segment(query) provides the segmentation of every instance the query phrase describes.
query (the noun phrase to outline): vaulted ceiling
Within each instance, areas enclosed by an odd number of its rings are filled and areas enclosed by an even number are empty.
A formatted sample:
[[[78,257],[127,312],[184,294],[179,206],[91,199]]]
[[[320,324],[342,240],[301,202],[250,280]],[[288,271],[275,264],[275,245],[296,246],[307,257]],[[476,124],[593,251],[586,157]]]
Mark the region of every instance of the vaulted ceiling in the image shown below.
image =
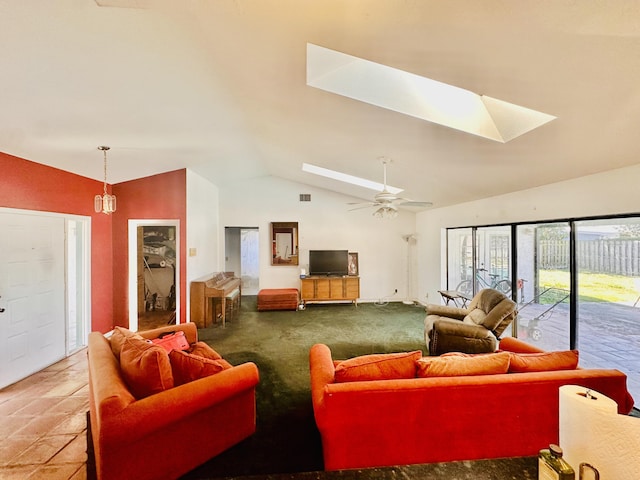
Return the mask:
[[[186,167],[222,186],[245,178],[271,175],[365,199],[373,197],[373,192],[301,171],[303,162],[382,182],[381,156],[392,158],[387,180],[413,199],[433,202],[435,208],[640,163],[640,2],[612,0],[450,0],[168,0],[0,0],[0,151],[100,180],[103,176],[102,154],[96,146],[109,145],[109,184]],[[309,86],[306,79],[307,43],[327,48],[552,115],[558,118],[504,144]]]

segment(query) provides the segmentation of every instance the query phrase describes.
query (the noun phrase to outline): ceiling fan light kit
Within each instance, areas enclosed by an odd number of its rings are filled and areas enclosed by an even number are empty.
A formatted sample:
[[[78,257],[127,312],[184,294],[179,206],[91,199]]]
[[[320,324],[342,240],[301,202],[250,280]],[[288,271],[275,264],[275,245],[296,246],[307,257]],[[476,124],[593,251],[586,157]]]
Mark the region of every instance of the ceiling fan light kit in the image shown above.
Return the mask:
[[[386,219],[395,218],[399,215],[396,207],[392,205],[385,205],[380,207],[375,211],[374,211],[372,215],[377,218],[382,219]]]
[[[389,191],[387,184],[387,178],[386,169],[387,165],[393,161],[389,158],[385,157],[379,157],[383,165],[383,178],[382,191],[376,194],[372,202],[356,203],[348,203],[354,206],[351,210],[373,207],[377,209],[373,213],[374,217],[382,219],[394,218],[398,216],[398,206],[425,208],[432,205],[431,202],[418,202],[405,198],[400,197],[396,194]]]

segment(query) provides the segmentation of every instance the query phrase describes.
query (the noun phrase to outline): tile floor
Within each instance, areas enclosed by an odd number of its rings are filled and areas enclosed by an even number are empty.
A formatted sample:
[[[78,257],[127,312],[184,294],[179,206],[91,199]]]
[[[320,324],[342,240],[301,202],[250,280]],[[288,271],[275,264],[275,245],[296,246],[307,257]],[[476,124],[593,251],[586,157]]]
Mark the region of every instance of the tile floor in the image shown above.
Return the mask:
[[[86,413],[88,409],[87,358],[85,348],[73,355],[23,380],[0,391],[0,480],[16,479],[83,480],[87,479],[86,468],[87,457],[86,448]]]

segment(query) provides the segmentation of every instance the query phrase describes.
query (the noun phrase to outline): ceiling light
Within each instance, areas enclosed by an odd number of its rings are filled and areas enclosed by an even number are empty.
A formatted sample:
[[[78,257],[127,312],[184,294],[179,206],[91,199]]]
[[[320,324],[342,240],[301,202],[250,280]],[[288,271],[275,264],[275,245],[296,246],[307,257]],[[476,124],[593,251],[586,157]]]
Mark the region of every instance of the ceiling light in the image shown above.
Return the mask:
[[[473,92],[401,70],[312,44],[307,44],[307,85],[377,106],[500,142],[505,143],[556,118],[557,117]]]
[[[104,178],[103,195],[96,195],[94,199],[94,204],[95,212],[101,212],[106,214],[110,214],[116,211],[116,196],[107,193],[107,151],[111,148],[107,146],[99,146],[98,149],[103,151],[104,161]]]
[[[398,217],[398,212],[395,206],[390,204],[381,206],[377,210],[373,212],[373,216],[380,219],[389,219]]]
[[[303,162],[302,170],[309,173],[322,176],[343,182],[367,188],[378,192],[384,188],[383,184],[358,177],[339,172],[309,164]],[[386,188],[389,193],[397,194],[403,191],[403,189],[386,185]]]

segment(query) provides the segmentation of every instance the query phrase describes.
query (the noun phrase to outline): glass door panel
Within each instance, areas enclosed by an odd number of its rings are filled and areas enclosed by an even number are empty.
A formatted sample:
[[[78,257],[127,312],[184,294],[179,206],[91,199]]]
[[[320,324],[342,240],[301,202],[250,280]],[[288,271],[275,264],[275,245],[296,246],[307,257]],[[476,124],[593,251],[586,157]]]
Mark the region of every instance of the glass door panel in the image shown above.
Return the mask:
[[[563,350],[569,348],[570,338],[570,321],[569,306],[570,284],[569,224],[565,222],[523,225],[517,226],[517,279],[516,284],[518,305],[517,337],[544,350]]]
[[[476,235],[476,269],[474,277],[475,285],[473,291],[475,293],[486,288],[492,288],[500,291],[510,297],[512,288],[511,279],[511,262],[510,258],[511,246],[511,232],[509,226],[477,228]]]
[[[577,238],[576,246],[578,281],[578,330],[577,347],[580,352],[580,365],[587,368],[616,368],[627,374],[629,390],[635,398],[640,398],[640,218],[576,222]]]
[[[447,285],[447,289],[452,290],[456,290],[465,293],[472,293],[472,289],[460,290],[466,285],[472,284],[473,262],[472,228],[462,228],[460,229],[450,229],[447,231],[448,253],[447,261],[448,261],[447,273],[448,271]]]

